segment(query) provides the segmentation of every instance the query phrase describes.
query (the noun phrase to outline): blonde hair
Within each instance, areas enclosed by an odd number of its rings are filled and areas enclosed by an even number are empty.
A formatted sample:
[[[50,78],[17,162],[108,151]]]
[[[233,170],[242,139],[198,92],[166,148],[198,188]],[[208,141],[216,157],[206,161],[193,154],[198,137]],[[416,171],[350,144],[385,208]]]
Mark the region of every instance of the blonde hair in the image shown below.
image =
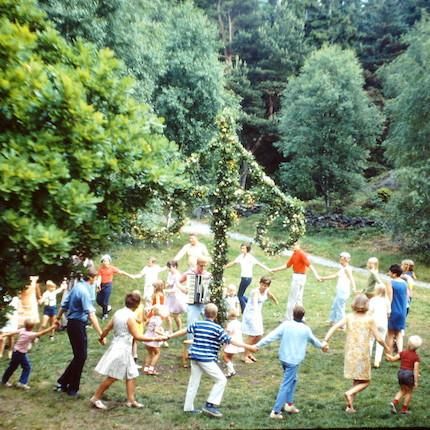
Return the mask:
[[[417,335],[413,335],[409,337],[408,342],[408,349],[415,350],[419,348],[422,344],[423,342],[421,337]]]
[[[46,286],[47,288],[50,287],[56,288],[57,287],[55,283],[51,280],[47,280],[49,281],[46,281]]]
[[[163,280],[158,280],[153,283],[154,290],[154,294],[158,292],[163,292],[164,288],[165,288],[165,284]]]
[[[351,306],[354,311],[358,313],[364,313],[368,311],[369,300],[367,296],[363,294],[358,294],[354,299]]]
[[[237,291],[236,285],[232,284],[229,284],[226,289],[226,292],[232,292],[236,293]]]
[[[215,304],[211,303],[210,303],[206,305],[204,309],[204,313],[207,318],[216,318],[216,317],[218,313],[218,308]]]
[[[375,294],[379,296],[384,297],[386,294],[386,288],[384,284],[378,283],[375,287]]]
[[[367,262],[368,265],[372,265],[375,270],[378,270],[379,266],[379,262],[378,258],[374,257],[370,257]]]
[[[228,311],[227,316],[227,317],[230,321],[232,319],[236,319],[239,315],[238,309],[232,308]]]

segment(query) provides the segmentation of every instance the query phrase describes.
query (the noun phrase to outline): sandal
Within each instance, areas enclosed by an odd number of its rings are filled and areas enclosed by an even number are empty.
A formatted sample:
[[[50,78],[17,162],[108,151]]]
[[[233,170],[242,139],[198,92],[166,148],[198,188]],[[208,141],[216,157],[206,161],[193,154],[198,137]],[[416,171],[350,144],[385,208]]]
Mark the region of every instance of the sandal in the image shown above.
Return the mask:
[[[95,408],[105,410],[107,409],[107,406],[99,399],[95,399],[93,396],[90,400],[90,401]]]

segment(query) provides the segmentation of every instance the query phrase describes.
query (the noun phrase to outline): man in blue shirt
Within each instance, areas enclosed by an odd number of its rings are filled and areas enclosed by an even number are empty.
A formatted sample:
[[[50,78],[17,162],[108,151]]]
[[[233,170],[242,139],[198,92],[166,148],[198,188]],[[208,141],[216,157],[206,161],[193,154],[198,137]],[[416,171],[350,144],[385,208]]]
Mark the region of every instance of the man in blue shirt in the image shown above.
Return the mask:
[[[284,375],[270,418],[282,419],[283,417],[281,412],[283,408],[288,413],[298,413],[299,411],[294,405],[294,397],[299,366],[305,357],[307,344],[309,342],[324,352],[328,352],[328,346],[326,342],[321,342],[313,335],[312,331],[303,321],[305,310],[301,305],[295,305],[293,312],[293,320],[284,322],[257,343],[257,344],[250,349],[255,351],[276,340],[280,340],[279,357],[284,371]]]
[[[83,281],[78,281],[65,298],[57,317],[57,322],[65,312],[67,316],[67,331],[72,348],[73,354],[73,358],[64,372],[57,381],[56,391],[65,392],[71,396],[77,396],[79,389],[81,376],[87,356],[87,339],[86,326],[89,319],[100,337],[102,332],[99,324],[91,300],[86,282],[93,283],[97,273],[90,270],[87,278]]]

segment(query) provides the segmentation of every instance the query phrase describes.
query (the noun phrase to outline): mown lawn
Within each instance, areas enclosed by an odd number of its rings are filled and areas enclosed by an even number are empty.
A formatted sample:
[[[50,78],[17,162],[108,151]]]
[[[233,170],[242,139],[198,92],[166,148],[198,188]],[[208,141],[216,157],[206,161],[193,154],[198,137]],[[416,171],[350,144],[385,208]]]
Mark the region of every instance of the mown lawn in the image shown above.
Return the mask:
[[[412,399],[411,416],[392,416],[388,404],[398,388],[396,376],[399,363],[383,363],[380,369],[374,370],[370,387],[356,399],[357,414],[351,416],[344,412],[343,392],[350,386],[350,381],[343,379],[343,347],[344,335],[341,331],[333,337],[330,353],[324,354],[310,346],[300,370],[295,403],[302,413],[287,417],[283,422],[274,422],[268,418],[280,382],[281,372],[277,356],[278,345],[274,344],[258,353],[258,362],[251,365],[236,362],[238,375],[229,380],[221,408],[225,416],[218,420],[202,416],[189,417],[181,412],[190,370],[181,368],[180,354],[182,346],[181,339],[171,340],[169,348],[162,348],[159,377],[140,376],[137,381],[137,398],[145,404],[144,410],[126,409],[125,404],[124,384],[118,381],[107,393],[108,412],[92,409],[88,401],[101,378],[93,369],[105,349],[97,343],[94,331],[89,329],[89,355],[82,381],[80,399],[71,399],[63,394],[54,393],[51,389],[72,355],[66,333],[58,333],[53,343],[46,337],[34,346],[30,354],[34,369],[30,379],[31,391],[23,392],[15,388],[0,388],[0,429],[126,429],[142,427],[156,429],[227,429],[304,428],[399,428],[429,427],[430,415],[427,402],[430,397],[429,371],[430,355],[429,336],[430,290],[417,288],[408,319],[407,334],[420,334],[424,339],[424,345],[419,351],[422,360],[420,385]],[[335,282],[318,283],[310,274],[305,292],[305,304],[307,320],[317,336],[322,338],[328,328],[326,322],[334,292]],[[114,257],[114,264],[131,273],[137,273],[143,266],[149,256],[156,256],[161,264],[173,256],[185,240],[185,236],[166,247],[150,248],[141,246],[124,247],[108,250]],[[272,290],[282,303],[278,306],[266,302],[264,310],[266,332],[275,327],[284,314],[291,272],[282,271],[273,276]],[[142,287],[142,280],[131,281],[119,276],[114,283],[113,304],[115,309],[121,306],[125,292]],[[256,247],[253,253],[270,267],[275,267],[283,263],[283,257],[266,258]],[[197,399],[197,405],[203,404],[211,384],[204,378]],[[238,282],[239,272],[236,267],[225,271],[226,282]],[[230,258],[237,256],[239,243],[231,241]],[[358,286],[364,286],[366,278],[355,275]],[[8,360],[4,358],[0,360],[0,372],[4,371]],[[323,275],[334,270],[316,266]],[[264,273],[258,268],[255,273],[255,280]],[[139,355],[144,357],[144,348],[140,346]],[[14,374],[13,381],[17,381],[18,373]]]

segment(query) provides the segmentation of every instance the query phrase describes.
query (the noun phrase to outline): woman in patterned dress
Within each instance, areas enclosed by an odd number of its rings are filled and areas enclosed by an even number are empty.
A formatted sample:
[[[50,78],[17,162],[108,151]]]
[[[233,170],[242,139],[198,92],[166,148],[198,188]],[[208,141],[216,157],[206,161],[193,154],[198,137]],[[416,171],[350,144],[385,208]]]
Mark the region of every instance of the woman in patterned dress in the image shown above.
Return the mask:
[[[371,373],[370,340],[372,336],[383,346],[386,352],[388,351],[387,345],[377,330],[375,322],[371,316],[367,314],[369,299],[363,294],[359,294],[354,299],[352,306],[353,312],[348,314],[341,320],[331,327],[324,339],[327,343],[335,331],[344,327],[346,331],[345,353],[344,366],[344,377],[353,380],[353,386],[344,394],[346,402],[346,412],[351,413],[357,412],[353,406],[354,396],[368,387],[370,383]]]
[[[105,380],[100,384],[90,401],[97,409],[107,409],[107,406],[100,400],[104,393],[114,382],[120,379],[125,380],[127,396],[127,407],[142,408],[142,404],[136,401],[135,396],[135,380],[139,373],[132,352],[132,344],[133,338],[139,341],[151,341],[166,340],[166,337],[150,337],[139,334],[134,312],[138,306],[141,300],[140,295],[135,293],[126,294],[125,303],[125,307],[115,312],[114,316],[103,331],[99,339],[100,343],[105,344],[105,338],[113,328],[114,333],[114,337],[110,346],[100,360],[95,369],[99,373],[106,376]]]

